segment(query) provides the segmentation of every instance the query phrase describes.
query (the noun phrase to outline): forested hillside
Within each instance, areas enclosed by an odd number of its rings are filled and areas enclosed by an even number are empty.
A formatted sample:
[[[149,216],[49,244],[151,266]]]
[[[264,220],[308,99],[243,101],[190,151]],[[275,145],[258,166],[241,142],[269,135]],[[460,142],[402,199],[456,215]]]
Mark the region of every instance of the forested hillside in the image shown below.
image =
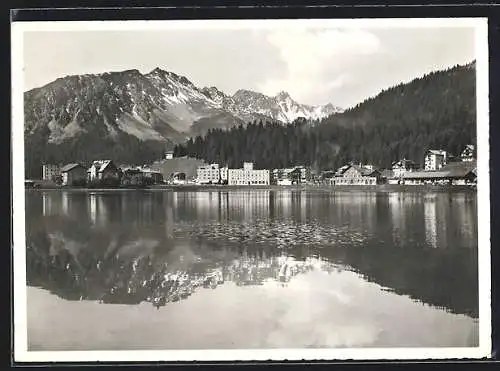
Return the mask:
[[[288,126],[284,126],[271,122],[252,123],[245,127],[241,125],[228,131],[212,130],[204,137],[198,137],[176,147],[177,154],[185,154],[212,162],[216,162],[238,168],[243,161],[254,161],[257,167],[274,168],[298,164],[309,165],[318,170],[334,169],[350,161],[369,163],[382,167],[388,167],[392,161],[405,157],[421,164],[425,150],[432,148],[441,148],[457,156],[467,143],[476,144],[476,116],[475,63],[464,66],[458,66],[442,71],[434,72],[405,84],[392,87],[346,111],[332,115],[313,126],[299,120]]]

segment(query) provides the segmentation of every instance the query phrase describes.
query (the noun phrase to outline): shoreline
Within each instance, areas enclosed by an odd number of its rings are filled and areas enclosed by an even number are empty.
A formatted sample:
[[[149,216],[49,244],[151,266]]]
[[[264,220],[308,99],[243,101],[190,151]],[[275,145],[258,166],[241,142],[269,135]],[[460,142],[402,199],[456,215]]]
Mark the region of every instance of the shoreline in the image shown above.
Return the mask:
[[[236,185],[232,186],[226,185],[158,185],[145,188],[93,188],[53,187],[25,188],[26,191],[52,191],[83,192],[87,193],[96,192],[135,192],[142,191],[146,192],[153,191],[200,191],[249,190],[261,190],[278,191],[283,190],[306,191],[349,192],[378,192],[382,193],[399,192],[427,192],[431,193],[444,192],[466,192],[477,193],[477,188],[472,186],[460,185],[448,186],[450,185],[392,185],[385,184],[383,185],[343,185],[339,186],[317,185],[257,185],[250,186],[242,185]]]

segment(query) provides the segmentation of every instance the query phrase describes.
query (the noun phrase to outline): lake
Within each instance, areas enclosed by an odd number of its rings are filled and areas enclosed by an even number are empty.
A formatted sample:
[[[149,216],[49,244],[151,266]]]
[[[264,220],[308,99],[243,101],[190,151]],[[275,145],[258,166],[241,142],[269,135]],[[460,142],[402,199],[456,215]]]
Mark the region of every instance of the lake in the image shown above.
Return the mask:
[[[114,350],[389,347],[478,347],[477,195],[473,192],[340,192],[313,190],[259,190],[173,191],[26,191],[28,350]]]

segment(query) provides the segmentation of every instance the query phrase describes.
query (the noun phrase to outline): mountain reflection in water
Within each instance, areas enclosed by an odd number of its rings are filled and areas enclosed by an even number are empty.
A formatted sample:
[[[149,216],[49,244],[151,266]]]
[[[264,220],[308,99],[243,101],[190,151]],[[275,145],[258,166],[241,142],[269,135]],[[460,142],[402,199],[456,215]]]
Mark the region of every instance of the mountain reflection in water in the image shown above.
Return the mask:
[[[471,193],[336,193],[304,191],[255,191],[156,192],[152,191],[104,193],[26,191],[27,267],[27,285],[41,287],[67,300],[94,300],[106,303],[135,304],[147,301],[159,308],[169,303],[186,299],[198,290],[215,289],[229,280],[241,286],[262,285],[267,282],[285,286],[297,276],[315,270],[351,270],[393,292],[436,307],[478,318],[476,195]]]

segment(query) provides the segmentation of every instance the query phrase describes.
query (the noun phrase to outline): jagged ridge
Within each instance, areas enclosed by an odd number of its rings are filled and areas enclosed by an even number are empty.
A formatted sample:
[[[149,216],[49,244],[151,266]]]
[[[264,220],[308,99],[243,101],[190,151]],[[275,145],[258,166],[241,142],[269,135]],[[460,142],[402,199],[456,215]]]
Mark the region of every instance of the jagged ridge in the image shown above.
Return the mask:
[[[257,119],[270,119],[288,123],[299,117],[310,119],[319,119],[341,110],[332,105],[320,106],[308,106],[297,103],[284,91],[273,97],[246,90],[239,90],[231,97],[215,87],[198,88],[186,77],[157,68],[144,75],[137,70],[131,70],[91,75],[70,76],[58,79],[41,88],[34,89],[25,93],[25,130],[28,135],[41,126],[47,126],[50,132],[48,142],[58,143],[90,130],[98,130],[103,135],[116,138],[118,132],[123,132],[134,136],[142,140],[150,140],[179,142],[192,135],[203,134],[211,128],[228,128],[238,124]]]

